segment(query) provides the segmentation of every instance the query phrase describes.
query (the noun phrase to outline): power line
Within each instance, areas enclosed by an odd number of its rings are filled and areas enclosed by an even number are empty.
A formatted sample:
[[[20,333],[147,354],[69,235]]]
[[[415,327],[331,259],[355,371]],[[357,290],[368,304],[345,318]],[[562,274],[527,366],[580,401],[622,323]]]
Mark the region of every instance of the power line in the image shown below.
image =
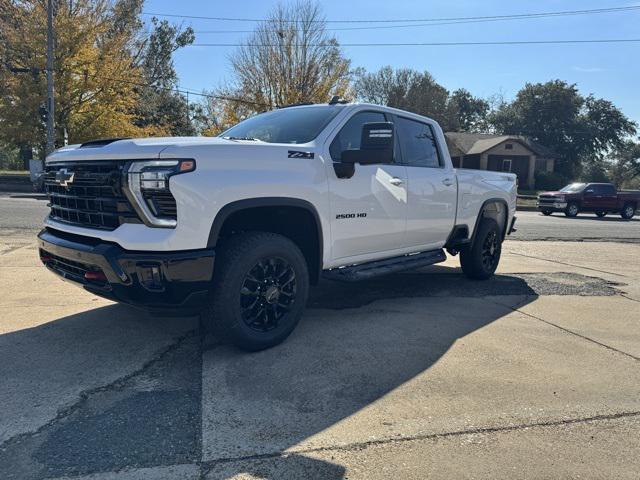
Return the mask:
[[[640,42],[640,38],[632,39],[581,39],[559,40],[510,41],[458,42],[418,42],[396,43],[342,43],[337,46],[343,47],[397,47],[420,46],[481,46],[504,45],[545,45],[568,44],[587,44],[610,43],[635,43]],[[245,43],[195,43],[187,46],[194,47],[279,47],[279,44]],[[319,43],[317,44],[306,44],[305,47],[337,47],[329,43]],[[297,44],[292,46],[297,49]]]
[[[341,20],[310,20],[307,22],[318,23],[405,23],[428,22],[472,20],[484,20],[549,17],[556,16],[595,14],[632,11],[640,9],[640,5],[634,5],[632,6],[603,8],[597,9],[572,10],[506,15],[477,16],[463,17],[447,17],[433,18],[411,19],[363,19]],[[142,12],[143,15],[151,16],[220,21],[251,22],[263,22],[269,20],[264,18],[245,18],[221,17],[174,14],[151,12]],[[297,20],[279,19],[280,22],[297,23]]]
[[[461,20],[424,23],[417,23],[397,25],[383,25],[333,28],[326,28],[325,31],[353,31],[372,30],[391,29],[412,28],[438,26],[498,22],[516,20],[523,20],[552,17],[583,15],[590,13],[608,13],[606,12],[587,12],[580,13],[552,14],[547,15],[541,14],[533,18],[520,16],[500,18],[478,19],[465,19]],[[239,34],[254,33],[256,30],[195,30],[194,34]],[[639,10],[640,6],[631,8],[631,10]]]
[[[188,95],[194,95],[209,98],[236,102],[265,107],[271,107],[273,106],[265,103],[256,102],[234,97],[219,95],[209,94],[198,92],[192,89],[185,88],[165,87],[156,85],[149,83],[142,83],[133,81],[126,79],[116,78],[95,74],[87,74],[84,72],[76,72],[77,74],[90,76],[108,80],[132,85],[142,87],[168,91],[176,92]]]

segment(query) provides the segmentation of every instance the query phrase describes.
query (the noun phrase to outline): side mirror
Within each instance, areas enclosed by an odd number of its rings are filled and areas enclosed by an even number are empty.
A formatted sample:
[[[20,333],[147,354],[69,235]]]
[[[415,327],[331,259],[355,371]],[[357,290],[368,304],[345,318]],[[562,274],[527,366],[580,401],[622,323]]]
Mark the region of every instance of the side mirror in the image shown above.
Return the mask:
[[[347,150],[342,152],[342,162],[350,164],[388,164],[393,162],[394,134],[394,124],[391,122],[372,122],[363,125],[361,137],[361,145],[359,150]]]

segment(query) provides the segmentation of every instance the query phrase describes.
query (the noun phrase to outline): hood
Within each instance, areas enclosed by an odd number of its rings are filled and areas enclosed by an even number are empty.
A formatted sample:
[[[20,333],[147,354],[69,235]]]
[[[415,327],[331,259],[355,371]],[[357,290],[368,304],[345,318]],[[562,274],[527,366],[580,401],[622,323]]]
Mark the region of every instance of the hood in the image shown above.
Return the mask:
[[[221,144],[227,145],[235,143],[218,137],[160,137],[156,138],[102,140],[98,141],[66,146],[56,150],[46,158],[46,163],[53,162],[87,160],[93,161],[106,160],[129,160],[158,158],[162,151],[170,147]]]

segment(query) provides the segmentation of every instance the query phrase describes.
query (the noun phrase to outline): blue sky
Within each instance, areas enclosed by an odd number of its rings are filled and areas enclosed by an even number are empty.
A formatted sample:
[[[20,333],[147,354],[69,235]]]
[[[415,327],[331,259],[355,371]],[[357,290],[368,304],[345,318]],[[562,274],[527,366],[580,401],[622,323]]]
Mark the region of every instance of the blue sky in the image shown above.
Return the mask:
[[[449,90],[464,87],[476,95],[485,97],[499,93],[511,99],[525,82],[542,82],[557,78],[576,84],[583,94],[591,93],[613,101],[628,116],[640,124],[640,43],[620,44],[479,46],[344,47],[343,51],[352,61],[352,66],[375,70],[385,65],[427,70]],[[424,27],[333,32],[341,43],[479,41],[640,38],[640,10],[629,12]],[[407,0],[323,0],[321,4],[328,20],[460,17],[515,14],[631,6],[640,2],[591,0],[527,0],[509,1],[489,0],[433,1]],[[182,87],[197,90],[212,89],[231,76],[228,57],[233,47],[188,47],[176,53],[175,61]],[[223,1],[189,0],[147,0],[144,11],[151,12],[206,16],[263,18],[277,2],[252,0]],[[240,43],[249,34],[197,34],[201,30],[249,30],[253,24],[247,22],[169,19],[174,22],[192,26],[196,32],[196,43]],[[355,26],[335,24],[329,27]]]

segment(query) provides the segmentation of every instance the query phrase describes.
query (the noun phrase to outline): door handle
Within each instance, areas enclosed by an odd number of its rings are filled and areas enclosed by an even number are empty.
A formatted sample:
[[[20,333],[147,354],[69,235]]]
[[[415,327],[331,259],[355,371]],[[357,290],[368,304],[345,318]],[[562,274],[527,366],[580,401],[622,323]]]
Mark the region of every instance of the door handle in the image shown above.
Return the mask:
[[[442,180],[442,182],[445,186],[449,186],[453,185],[454,181],[454,180],[450,178],[446,178]]]
[[[403,180],[397,177],[392,177],[389,181],[391,184],[395,186],[399,186],[403,184]]]

